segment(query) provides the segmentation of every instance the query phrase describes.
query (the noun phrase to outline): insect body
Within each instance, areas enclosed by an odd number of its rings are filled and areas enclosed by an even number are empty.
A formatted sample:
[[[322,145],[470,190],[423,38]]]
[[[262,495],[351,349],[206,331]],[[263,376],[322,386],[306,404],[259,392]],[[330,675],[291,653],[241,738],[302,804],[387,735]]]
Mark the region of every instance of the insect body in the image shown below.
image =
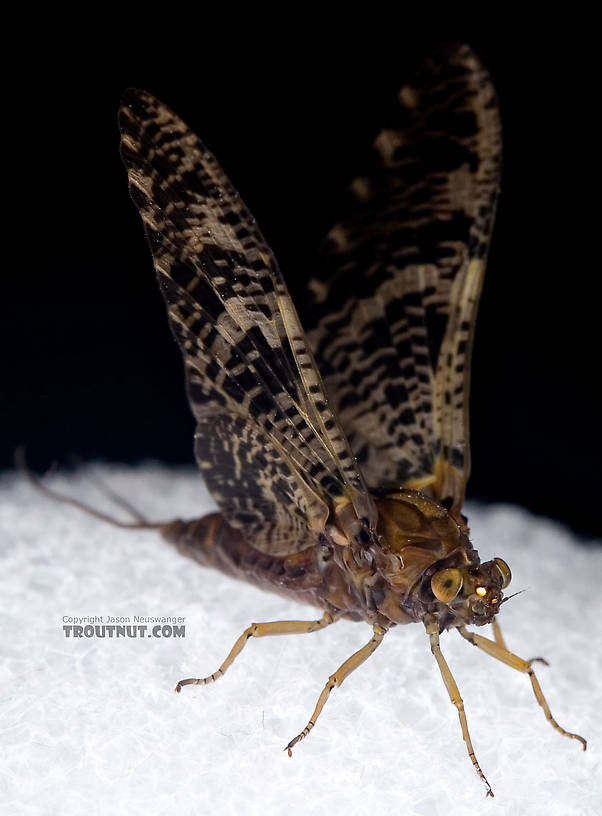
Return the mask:
[[[401,623],[423,622],[452,703],[456,706],[470,759],[491,793],[471,746],[462,700],[439,646],[439,633],[450,628],[501,661],[530,675],[536,697],[555,729],[586,744],[582,737],[564,731],[551,716],[530,664],[507,650],[496,620],[512,573],[499,557],[481,564],[461,512],[469,469],[467,408],[470,349],[498,187],[501,141],[497,102],[488,74],[467,46],[454,46],[426,62],[412,83],[403,87],[388,122],[376,138],[364,172],[351,184],[341,220],[330,229],[319,267],[308,280],[313,306],[304,332],[275,259],[250,214],[212,155],[179,118],[145,91],[127,91],[121,110],[122,151],[132,196],[142,215],[172,328],[184,358],[190,404],[196,418],[195,452],[200,469],[221,511],[190,522],[176,521],[160,527],[165,537],[198,562],[317,606],[324,613],[318,620],[256,623],[243,632],[220,668],[211,677],[181,680],[176,687],[212,682],[225,672],[250,637],[312,632],[345,617],[370,623],[372,639],[329,677],[306,728],[287,745],[288,751],[312,729],[330,693],[379,646],[388,630]],[[494,640],[467,631],[466,625],[493,623]]]

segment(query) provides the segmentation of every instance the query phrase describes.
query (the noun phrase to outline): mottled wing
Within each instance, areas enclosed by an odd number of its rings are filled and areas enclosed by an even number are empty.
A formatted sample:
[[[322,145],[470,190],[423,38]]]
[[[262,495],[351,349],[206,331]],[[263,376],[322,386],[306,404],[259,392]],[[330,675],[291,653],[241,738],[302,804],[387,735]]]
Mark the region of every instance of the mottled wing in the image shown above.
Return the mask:
[[[312,306],[308,321],[308,336],[330,396],[371,490],[405,487],[422,489],[458,512],[462,506],[469,469],[468,422],[469,363],[473,332],[498,190],[501,149],[500,123],[494,88],[485,69],[468,46],[452,46],[426,62],[411,83],[402,88],[388,122],[376,138],[364,171],[351,183],[344,215],[329,232],[321,273],[310,282]]]
[[[280,271],[253,218],[211,154],[185,124],[160,102],[141,90],[128,90],[121,106],[122,156],[127,167],[131,194],[142,215],[172,328],[184,356],[190,403],[197,420],[196,457],[208,485],[226,520],[269,549],[281,529],[280,546],[291,552],[300,546],[308,528],[322,530],[330,510],[351,502],[358,517],[373,518],[372,506],[347,442],[325,398],[323,386]]]

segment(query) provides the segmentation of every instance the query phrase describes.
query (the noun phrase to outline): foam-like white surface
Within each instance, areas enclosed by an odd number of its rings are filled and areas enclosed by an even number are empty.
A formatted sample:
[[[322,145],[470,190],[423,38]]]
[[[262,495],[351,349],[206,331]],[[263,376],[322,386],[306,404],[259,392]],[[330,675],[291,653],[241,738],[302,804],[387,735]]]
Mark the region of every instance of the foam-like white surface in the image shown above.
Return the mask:
[[[216,669],[239,633],[252,621],[315,617],[311,610],[201,568],[178,555],[153,532],[123,532],[40,496],[19,477],[6,477],[0,484],[0,608],[1,630],[0,811],[9,814],[312,814],[455,814],[588,814],[602,813],[601,725],[602,697],[602,548],[585,548],[566,529],[512,507],[469,508],[473,538],[483,559],[499,554],[511,564],[514,589],[531,589],[504,606],[500,619],[509,647],[525,658],[542,653],[552,664],[537,673],[559,723],[591,739],[588,752],[551,730],[533,697],[528,679],[486,656],[450,632],[441,641],[463,696],[477,755],[497,797],[488,801],[466,755],[455,710],[450,704],[421,626],[398,627],[388,635],[380,649],[332,695],[314,732],[288,758],[282,747],[304,727],[327,676],[371,635],[368,625],[343,622],[313,635],[252,640],[227,675],[213,686],[185,688],[179,696],[172,689],[180,677],[205,675]],[[196,474],[150,466],[139,469],[100,468],[110,485],[155,520],[204,514],[211,504]],[[66,639],[62,629],[64,615],[185,615],[186,639]],[[104,508],[109,505],[81,476],[51,478],[53,486]]]

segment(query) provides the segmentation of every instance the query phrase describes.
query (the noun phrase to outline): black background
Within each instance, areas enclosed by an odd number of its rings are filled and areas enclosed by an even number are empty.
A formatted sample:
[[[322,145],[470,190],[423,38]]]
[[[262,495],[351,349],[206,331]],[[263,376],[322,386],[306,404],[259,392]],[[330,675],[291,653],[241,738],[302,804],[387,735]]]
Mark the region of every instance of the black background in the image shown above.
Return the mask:
[[[338,197],[413,64],[443,40],[468,40],[489,68],[499,93],[504,127],[504,168],[502,192],[476,334],[471,407],[473,469],[468,496],[517,503],[562,520],[585,534],[600,535],[600,358],[599,259],[591,250],[599,229],[599,204],[590,198],[595,187],[592,136],[595,107],[588,82],[595,55],[557,19],[550,23],[517,21],[506,27],[494,18],[434,29],[429,23],[381,19],[376,11],[343,30],[332,22],[326,31],[318,19],[296,19],[291,6],[288,19],[219,21],[157,20],[144,35],[131,21],[109,39],[91,43],[95,22],[78,23],[85,36],[37,41],[11,82],[5,177],[17,173],[14,193],[5,192],[4,203],[14,216],[5,235],[2,338],[3,371],[2,467],[11,468],[15,445],[25,444],[31,464],[38,470],[75,455],[84,460],[136,462],[153,458],[172,464],[191,462],[193,425],[184,394],[181,359],[170,334],[138,214],[130,201],[118,151],[117,110],[122,91],[131,85],[148,89],[179,113],[217,156],[255,216],[277,255],[302,314],[303,286],[320,241],[336,216]]]

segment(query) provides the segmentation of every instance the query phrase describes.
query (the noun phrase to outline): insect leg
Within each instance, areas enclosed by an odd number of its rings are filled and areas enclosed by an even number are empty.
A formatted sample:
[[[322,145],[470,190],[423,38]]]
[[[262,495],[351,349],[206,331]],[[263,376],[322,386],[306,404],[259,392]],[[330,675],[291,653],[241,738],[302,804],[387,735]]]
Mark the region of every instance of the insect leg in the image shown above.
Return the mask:
[[[478,775],[487,787],[487,796],[494,796],[491,786],[483,773],[476,758],[469,733],[464,705],[457,686],[446,661],[441,652],[439,642],[439,628],[437,623],[430,623],[425,627],[430,640],[431,650],[438,664],[445,685],[452,703],[457,709],[462,731],[463,738],[466,744],[468,754]]]
[[[531,666],[532,661],[526,661],[509,651],[499,643],[468,631],[463,627],[458,627],[459,633],[468,641],[490,655],[518,671],[523,672],[529,675],[535,696],[537,701],[544,711],[546,718],[557,731],[570,738],[575,739],[582,743],[584,751],[588,745],[586,740],[579,735],[567,731],[561,727],[553,717],[535,674]]]
[[[197,685],[204,685],[215,681],[224,674],[243,649],[249,638],[293,634],[301,634],[310,633],[324,628],[337,620],[336,614],[325,612],[319,620],[307,621],[281,621],[258,623],[251,624],[240,636],[236,641],[227,657],[216,672],[204,678],[190,678],[179,681],[174,690],[179,693],[184,685],[192,684]]]
[[[496,618],[494,618],[492,622],[492,627],[494,635],[495,642],[503,649],[508,650],[502,634],[500,626]]]
[[[507,651],[509,651],[502,635],[501,629],[497,619],[494,618],[492,622],[492,627],[494,635],[495,642],[502,648]],[[539,662],[549,667],[548,661],[542,657],[534,657],[527,661],[530,665],[534,662]]]
[[[376,649],[380,645],[387,630],[379,626],[373,626],[374,635],[368,643],[349,658],[329,677],[319,698],[314,711],[307,725],[302,732],[289,742],[285,749],[288,753],[289,757],[292,756],[292,749],[296,744],[307,736],[314,726],[333,688],[341,685],[348,675],[361,665]]]

